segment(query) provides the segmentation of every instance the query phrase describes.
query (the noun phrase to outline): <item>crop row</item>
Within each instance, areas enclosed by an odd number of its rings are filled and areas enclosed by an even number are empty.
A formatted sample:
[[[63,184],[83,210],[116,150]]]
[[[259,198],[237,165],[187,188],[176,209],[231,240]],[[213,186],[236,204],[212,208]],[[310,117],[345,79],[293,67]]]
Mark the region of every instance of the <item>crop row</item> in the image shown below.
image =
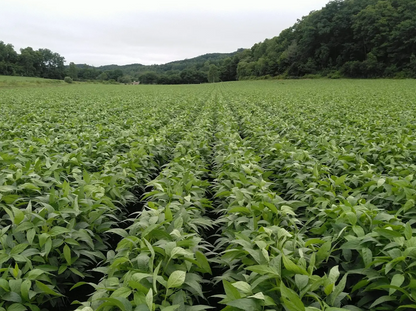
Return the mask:
[[[164,168],[156,178],[146,185],[152,189],[143,196],[147,201],[142,211],[138,211],[130,226],[124,230],[120,228],[109,230],[122,237],[115,250],[107,252],[107,258],[104,264],[95,270],[105,274],[99,284],[89,283],[96,289],[88,302],[84,302],[78,310],[113,310],[117,308],[124,311],[137,310],[201,310],[207,307],[195,303],[205,298],[202,290],[203,274],[211,273],[211,269],[205,253],[209,252],[209,246],[201,236],[201,232],[212,226],[212,221],[204,216],[206,209],[210,207],[210,202],[206,196],[210,183],[206,180],[211,152],[210,143],[212,135],[212,123],[213,115],[212,108],[208,105],[198,113],[199,115],[193,126],[182,130],[181,134],[182,138],[173,150],[173,158]]]
[[[302,304],[323,309],[327,308],[325,304],[350,310],[393,308],[411,308],[415,306],[413,283],[415,270],[413,265],[414,257],[413,249],[415,238],[413,234],[414,183],[412,175],[399,176],[393,175],[394,171],[378,170],[380,163],[369,163],[360,152],[355,153],[351,151],[358,147],[354,146],[349,150],[337,149],[338,143],[327,144],[324,135],[303,137],[299,143],[299,131],[295,127],[276,139],[277,129],[287,126],[277,114],[270,114],[265,121],[263,107],[252,105],[240,106],[234,102],[240,117],[240,127],[249,142],[262,157],[262,165],[267,171],[267,179],[273,182],[272,190],[278,193],[286,200],[298,201],[293,209],[299,222],[299,236],[303,237],[292,250],[291,259],[300,267],[299,261],[308,256],[307,246],[312,245],[319,246],[319,261],[313,260],[317,274],[340,279],[338,284],[324,284],[324,293],[316,295],[312,290],[303,291],[295,286],[291,287],[302,300]],[[319,284],[315,275],[309,275],[309,285]],[[332,123],[331,131],[335,133],[339,129]],[[343,138],[333,136],[332,139],[339,139],[344,142]],[[320,301],[324,296],[328,297],[325,302]],[[296,274],[292,284],[296,285]],[[310,302],[311,297],[318,302]],[[406,164],[407,171],[412,167]],[[297,307],[303,308],[300,302]],[[397,158],[402,158],[399,153]]]
[[[168,109],[145,109],[139,104],[137,111],[130,111],[130,117],[146,116],[146,121],[139,127],[125,126],[124,119],[106,118],[101,121],[79,114],[72,118],[71,111],[64,112],[61,105],[50,110],[53,114],[37,113],[30,124],[27,119],[30,114],[24,114],[19,120],[6,119],[1,126],[14,125],[13,130],[4,133],[1,148],[0,211],[0,265],[2,272],[0,291],[1,307],[7,310],[39,309],[43,306],[50,305],[56,309],[63,303],[62,297],[72,285],[89,275],[88,270],[95,266],[98,261],[103,260],[112,240],[107,233],[110,228],[117,227],[126,214],[125,206],[136,200],[131,191],[144,186],[171,157],[171,150],[183,129],[188,127],[200,105],[196,104],[193,109],[185,109],[177,104]],[[93,109],[113,109],[98,103]],[[178,118],[179,122],[169,122]]]

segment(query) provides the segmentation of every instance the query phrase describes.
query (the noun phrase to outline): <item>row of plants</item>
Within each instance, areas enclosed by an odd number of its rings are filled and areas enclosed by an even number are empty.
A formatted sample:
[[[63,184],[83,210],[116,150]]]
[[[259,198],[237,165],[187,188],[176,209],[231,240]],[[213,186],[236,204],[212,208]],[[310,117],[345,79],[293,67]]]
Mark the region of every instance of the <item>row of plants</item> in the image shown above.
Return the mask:
[[[2,143],[0,191],[1,208],[0,217],[0,268],[2,272],[0,291],[0,308],[7,310],[38,310],[49,305],[55,309],[67,304],[64,296],[73,285],[91,274],[87,271],[104,259],[112,239],[106,232],[111,228],[118,227],[126,216],[125,206],[137,200],[131,191],[144,186],[171,157],[171,150],[184,128],[188,128],[201,104],[196,104],[194,109],[184,110],[179,104],[166,109],[158,106],[145,110],[139,103],[137,111],[130,111],[130,124],[124,123],[124,114],[108,116],[113,107],[100,102],[71,117],[71,110],[64,113],[61,102],[43,114],[39,112],[28,122],[29,115],[25,114],[19,119],[8,119],[4,124],[14,129],[5,133]],[[85,113],[89,111],[106,111],[107,118],[101,120]],[[133,121],[141,116],[147,117],[140,127],[133,126]],[[170,122],[176,119],[180,122]],[[62,119],[68,119],[63,124]],[[189,103],[182,104],[190,107]]]
[[[247,139],[243,139],[238,122],[233,117],[232,109],[224,105],[224,109],[220,114],[224,118],[219,120],[220,128],[217,133],[218,140],[214,146],[215,164],[214,175],[216,179],[215,186],[218,212],[222,215],[217,222],[221,227],[221,236],[216,245],[221,257],[213,261],[228,269],[219,279],[223,281],[224,291],[220,303],[228,305],[224,310],[317,310],[335,304],[340,295],[344,295],[342,285],[336,285],[340,277],[337,266],[330,268],[321,275],[317,271],[329,254],[318,250],[316,241],[305,241],[307,238],[302,231],[302,222],[293,211],[303,203],[295,200],[284,200],[272,190],[272,183],[267,180],[267,172],[261,167],[260,158]],[[303,292],[300,297],[298,292]]]
[[[330,120],[322,120],[322,124],[327,123],[327,133],[322,126],[322,136],[301,135],[303,126],[294,127],[286,120],[286,125],[277,113],[264,116],[264,106],[251,104],[243,106],[233,101],[233,105],[239,113],[243,135],[262,157],[262,165],[267,171],[267,179],[273,182],[272,190],[277,192],[286,200],[298,200],[300,204],[294,209],[297,217],[301,222],[300,231],[304,236],[304,242],[297,247],[305,254],[304,245],[309,245],[311,240],[320,245],[319,253],[327,255],[323,263],[315,262],[317,273],[321,274],[330,268],[329,277],[335,268],[341,281],[330,289],[324,288],[335,300],[330,301],[332,306],[352,310],[376,310],[407,309],[415,308],[414,274],[413,233],[414,184],[412,175],[398,176],[393,171],[377,170],[384,164],[367,162],[361,151],[361,138],[356,145],[350,141],[352,147],[347,150],[341,147],[347,141],[343,138],[344,133]],[[298,291],[299,296],[304,304],[308,306],[306,294]],[[288,124],[290,129],[276,140],[276,131],[283,132]],[[341,142],[325,144],[325,133],[330,139]],[[292,117],[296,123],[296,113],[291,110]],[[408,171],[412,169],[410,164],[404,167]],[[398,159],[403,159],[402,154],[396,153]],[[308,122],[303,120],[304,127],[308,128]],[[339,122],[339,117],[334,117],[332,121]],[[336,291],[339,298],[333,297]],[[409,136],[402,139],[410,141]],[[392,130],[388,126],[386,131]],[[339,136],[334,135],[338,131]]]
[[[206,255],[210,252],[210,246],[202,237],[202,232],[212,226],[212,221],[203,214],[212,205],[207,196],[209,184],[207,177],[211,150],[210,143],[212,135],[213,109],[208,105],[199,111],[199,115],[192,127],[184,128],[181,134],[182,138],[173,151],[173,159],[164,168],[156,178],[147,184],[150,189],[143,197],[146,203],[142,210],[132,214],[131,225],[125,229],[117,228],[108,231],[120,236],[121,240],[115,249],[109,251],[103,265],[93,270],[103,273],[104,277],[98,284],[88,283],[96,289],[89,300],[76,310],[121,310],[126,311],[135,310],[192,311],[209,309],[210,307],[203,304],[205,299],[203,291],[204,280],[203,276],[212,272]],[[83,281],[76,286],[84,285]]]

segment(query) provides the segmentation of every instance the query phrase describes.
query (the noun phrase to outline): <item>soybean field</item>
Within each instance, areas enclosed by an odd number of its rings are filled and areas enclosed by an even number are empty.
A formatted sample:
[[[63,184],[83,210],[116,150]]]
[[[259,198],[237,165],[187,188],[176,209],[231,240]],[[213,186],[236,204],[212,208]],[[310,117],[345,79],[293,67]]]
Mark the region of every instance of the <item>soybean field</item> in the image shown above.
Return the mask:
[[[0,89],[0,311],[96,311],[219,311],[416,310],[416,82],[412,80],[278,80],[170,86],[72,84],[16,87],[9,85]]]

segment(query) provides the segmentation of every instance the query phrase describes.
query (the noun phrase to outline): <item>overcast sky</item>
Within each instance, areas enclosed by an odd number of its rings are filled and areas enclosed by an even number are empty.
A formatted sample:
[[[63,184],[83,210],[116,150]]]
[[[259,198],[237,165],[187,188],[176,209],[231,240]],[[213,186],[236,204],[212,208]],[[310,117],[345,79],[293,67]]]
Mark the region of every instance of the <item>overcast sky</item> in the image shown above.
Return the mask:
[[[140,63],[145,64],[159,64],[215,52],[232,52],[240,48],[250,48],[253,44],[278,35],[284,29],[293,25],[297,19],[323,7],[330,0],[276,0],[272,1],[260,0],[212,0],[208,1],[196,0],[191,1],[179,0],[171,1],[149,0],[72,0],[68,1],[52,0],[0,0],[0,41],[13,44],[16,50],[30,46],[35,49],[47,48],[65,57],[66,62],[84,63],[95,65]]]

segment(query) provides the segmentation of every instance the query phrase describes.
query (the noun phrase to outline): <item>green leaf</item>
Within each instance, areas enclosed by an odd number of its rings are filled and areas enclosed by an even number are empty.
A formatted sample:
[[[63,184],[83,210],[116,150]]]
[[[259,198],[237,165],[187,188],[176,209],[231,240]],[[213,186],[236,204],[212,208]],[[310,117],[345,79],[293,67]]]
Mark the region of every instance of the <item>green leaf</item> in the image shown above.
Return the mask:
[[[0,186],[0,193],[3,192],[3,193],[12,192],[16,190],[16,187],[15,186],[3,185],[4,186]]]
[[[343,244],[340,248],[343,249],[347,249],[358,250],[363,248],[363,246],[361,244],[362,240],[360,239],[355,239],[348,241]]]
[[[29,294],[30,289],[32,284],[30,280],[25,280],[22,282],[21,289],[21,294],[23,299],[28,302],[30,301]]]
[[[348,274],[345,274],[341,280],[335,288],[329,298],[329,301],[331,305],[335,304],[335,302],[338,296],[342,293],[345,288]]]
[[[362,255],[363,261],[365,265],[366,268],[368,268],[370,267],[373,260],[372,253],[372,251],[368,248],[363,248],[362,251]]]
[[[386,180],[382,178],[380,178],[377,182],[377,187],[379,187],[383,185],[384,184]]]
[[[409,240],[412,238],[413,233],[412,228],[410,223],[408,222],[407,224],[406,222],[405,231],[404,231],[406,239]]]
[[[309,282],[309,276],[305,275],[297,274],[295,276],[295,282],[298,289],[301,290],[307,286]]]
[[[45,256],[49,256],[48,255],[52,248],[52,242],[51,238],[48,238],[46,241],[45,245],[44,243],[45,249]]]
[[[177,255],[188,255],[188,251],[187,253],[186,250],[181,247],[175,247],[171,250],[171,254],[170,258],[174,258]]]
[[[265,301],[266,299],[266,298],[262,292],[259,292],[254,295],[248,297],[248,298],[252,298],[261,300]]]
[[[290,311],[305,311],[305,307],[298,295],[290,289],[286,287],[284,283],[282,282],[281,281],[280,288],[280,289],[284,306]]]
[[[132,304],[127,299],[122,297],[117,297],[113,298],[109,297],[111,298],[102,298],[100,299],[106,301],[95,310],[98,311],[108,306],[111,307],[115,306],[121,310],[122,311],[132,311]]]
[[[159,262],[158,266],[157,266],[153,272],[152,280],[153,284],[152,283],[153,287],[154,293],[157,294],[157,278],[160,267],[162,263],[163,262]],[[168,288],[166,284],[166,288],[169,289],[169,286]]]
[[[313,244],[321,244],[325,243],[325,241],[317,238],[312,238],[314,239],[310,239],[305,243],[305,247],[307,247]]]
[[[233,286],[242,292],[247,295],[250,295],[252,291],[251,287],[247,282],[241,281],[237,281],[239,282],[232,283]]]
[[[67,233],[71,232],[70,231],[69,229],[63,227],[57,226],[54,227],[48,232],[50,236],[56,236],[61,235]]]
[[[7,309],[7,311],[23,311],[27,310],[27,307],[23,305],[20,303],[13,303],[15,304],[11,304]]]
[[[67,245],[65,245],[63,251],[65,259],[70,267],[71,263],[72,265],[71,252],[70,247]]]
[[[33,228],[34,226],[32,222],[25,222],[21,223],[16,229],[16,232],[27,231],[29,229]]]
[[[400,287],[403,283],[405,279],[404,275],[400,274],[395,274],[392,279],[390,285],[398,287]],[[390,288],[389,291],[389,295],[391,296],[397,290],[393,288]]]
[[[327,242],[325,242],[319,249],[316,256],[317,264],[318,264],[329,257],[331,248],[331,242],[329,241]]]
[[[257,311],[262,309],[259,309],[260,305],[256,303],[256,300],[244,298],[242,299],[238,299],[227,303],[227,305],[233,307],[246,311]]]
[[[225,280],[223,280],[223,285],[225,292],[227,298],[231,300],[236,300],[241,298],[241,296],[238,290],[229,282]]]
[[[181,286],[184,282],[186,277],[186,273],[185,271],[177,270],[178,271],[174,271],[169,277],[167,284],[167,288],[176,288]]]
[[[298,274],[309,275],[307,271],[303,268],[297,265],[290,260],[287,256],[283,256],[283,263],[284,265],[287,270],[296,274]]]
[[[170,208],[168,204],[165,208],[165,217],[166,221],[167,221],[171,222],[173,218],[171,209]]]
[[[235,207],[233,208],[232,208],[227,212],[232,213],[240,213],[248,215],[252,214],[251,213],[250,209],[249,209],[245,207]]]
[[[416,304],[412,304],[410,305],[402,305],[397,308],[399,309],[403,309],[401,308],[410,309],[416,309]]]
[[[36,234],[36,230],[33,228],[27,231],[27,239],[30,245],[32,245],[34,238]]]
[[[0,278],[0,288],[1,288],[5,291],[7,292],[10,291],[10,287],[8,281],[2,278]]]
[[[355,213],[351,212],[347,212],[346,215],[350,223],[350,224],[354,226],[357,222],[357,215]]]
[[[15,292],[14,292],[10,291],[12,292],[8,292],[2,296],[2,300],[6,301],[19,303],[22,302],[21,296]]]
[[[265,265],[253,265],[255,266],[250,266],[244,269],[252,271],[261,275],[266,275],[270,274],[276,277],[279,277],[280,279],[280,276],[278,272],[274,267],[270,267]]]
[[[384,237],[388,239],[390,239],[399,238],[403,236],[400,233],[393,230],[386,229],[382,228],[377,228],[373,230],[379,234],[379,235]]]
[[[335,185],[339,186],[340,185],[346,180],[347,176],[348,175],[343,175],[340,177],[336,178],[335,183]]]
[[[73,273],[81,277],[81,278],[85,278],[85,275],[77,269],[73,268],[70,267],[69,270]]]
[[[278,211],[275,205],[271,203],[267,202],[263,202],[263,204],[269,208],[270,210],[276,214],[278,214]]]
[[[149,309],[150,310],[152,311],[153,309],[153,290],[151,289],[150,288],[146,296],[146,303]]]
[[[15,217],[14,218],[14,223],[17,225],[19,225],[23,220],[25,216],[23,212],[20,210],[14,207],[12,207],[13,212]]]
[[[54,296],[57,296],[62,297],[63,295],[59,293],[56,292],[43,283],[37,280],[36,279],[36,284],[39,289],[44,293]]]
[[[19,244],[12,248],[11,252],[10,250],[10,255],[16,255],[21,253],[30,245],[26,244]]]
[[[370,309],[372,309],[376,306],[385,302],[393,301],[397,299],[397,298],[393,296],[389,296],[385,295],[380,297],[376,300],[373,303],[370,307]]]
[[[339,269],[339,267],[337,266],[333,266],[335,267],[332,267],[329,274],[328,279],[329,282],[334,284],[337,280],[340,274]]]
[[[130,288],[126,287],[120,287],[112,293],[110,297],[115,298],[121,297],[124,298],[128,298],[132,292],[132,290]]]
[[[171,305],[173,306],[161,307],[161,311],[174,311],[180,308],[180,305]]]
[[[128,232],[127,234],[126,230],[119,228],[112,228],[114,229],[110,229],[105,232],[110,233],[114,233],[124,238],[126,238],[128,236]]]
[[[202,269],[204,273],[208,273],[212,275],[212,271],[211,270],[210,265],[205,255],[199,251],[196,251],[195,256],[199,267]]]
[[[411,209],[411,208],[415,206],[415,201],[413,199],[409,199],[405,204],[403,207],[404,212],[406,212]]]
[[[329,296],[332,292],[333,291],[335,286],[333,285],[335,284],[331,283],[329,284],[324,287],[324,291],[327,296]]]

